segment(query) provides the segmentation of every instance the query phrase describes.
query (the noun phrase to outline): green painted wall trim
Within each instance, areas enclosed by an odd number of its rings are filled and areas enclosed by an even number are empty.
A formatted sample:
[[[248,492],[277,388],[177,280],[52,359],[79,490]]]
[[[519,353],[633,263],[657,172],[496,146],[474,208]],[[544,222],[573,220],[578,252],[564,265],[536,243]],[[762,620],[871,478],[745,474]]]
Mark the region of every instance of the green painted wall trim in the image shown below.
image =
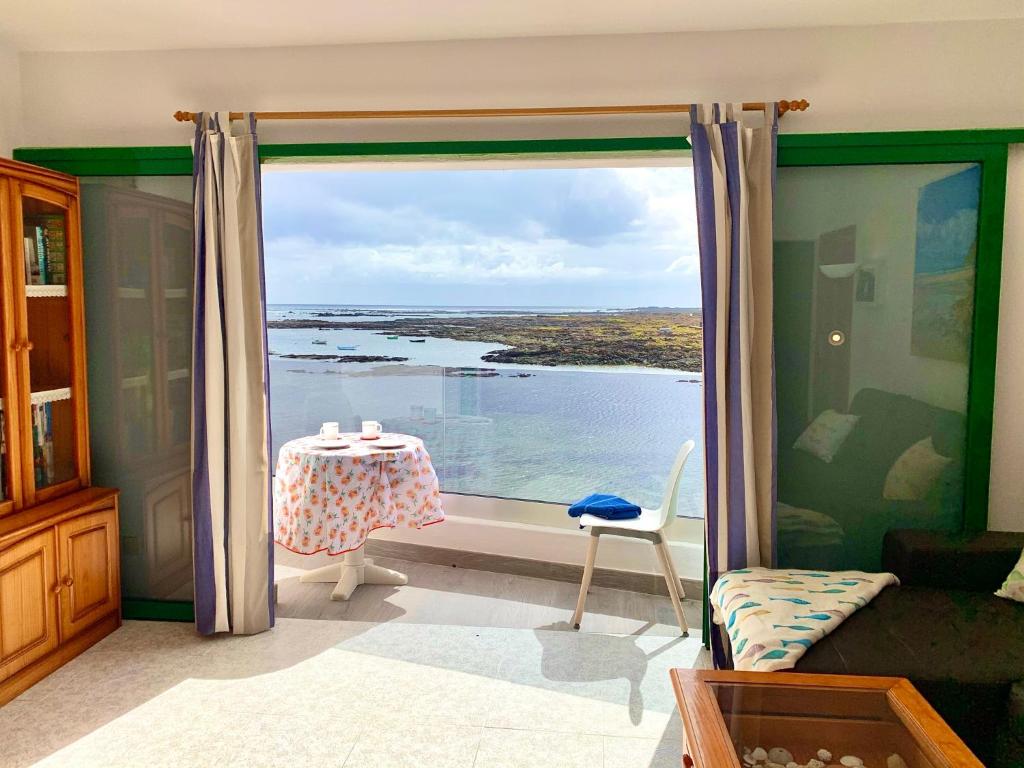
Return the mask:
[[[13,159],[34,164],[78,176],[107,176],[134,175],[139,176],[192,175],[192,155],[190,146],[159,146],[155,147],[84,147],[62,148],[18,148],[13,151]]]
[[[271,162],[314,160],[351,157],[397,157],[469,155],[491,155],[683,151],[690,150],[686,137],[642,137],[487,141],[329,143],[267,144],[259,146],[261,160]],[[184,146],[117,147],[17,148],[12,155],[16,159],[77,175],[190,175],[192,168],[191,147]],[[900,150],[916,146],[924,154],[939,146],[1024,144],[1024,128],[970,130],[811,134],[781,134],[779,138],[780,164],[782,154],[802,150],[876,147],[899,155]],[[792,160],[801,156],[790,154]]]
[[[829,147],[874,147],[947,145],[954,144],[1001,144],[1024,143],[1024,128],[993,129],[877,132],[808,134],[779,134],[779,146],[789,148]]]
[[[681,137],[619,138],[485,141],[344,143],[304,144],[270,144],[259,147],[261,160],[293,160],[299,158],[321,159],[335,157],[362,157],[385,156],[400,157],[438,155],[483,155],[650,152],[655,151],[686,151],[690,149],[689,141]]]
[[[127,620],[147,620],[181,622],[194,622],[194,604],[190,601],[167,601],[144,599],[127,598],[122,600],[122,617]]]

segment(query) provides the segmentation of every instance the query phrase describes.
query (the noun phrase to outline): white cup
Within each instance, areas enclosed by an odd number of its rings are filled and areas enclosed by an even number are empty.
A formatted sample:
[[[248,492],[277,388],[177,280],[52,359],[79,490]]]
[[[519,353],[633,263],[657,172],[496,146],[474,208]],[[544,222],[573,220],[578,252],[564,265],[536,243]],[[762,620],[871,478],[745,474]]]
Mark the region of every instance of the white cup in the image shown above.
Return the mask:
[[[361,427],[362,429],[361,437],[365,439],[371,439],[379,437],[382,429],[381,423],[376,421],[362,421]]]
[[[319,436],[325,439],[334,440],[338,438],[339,434],[339,422],[324,422],[320,429]]]

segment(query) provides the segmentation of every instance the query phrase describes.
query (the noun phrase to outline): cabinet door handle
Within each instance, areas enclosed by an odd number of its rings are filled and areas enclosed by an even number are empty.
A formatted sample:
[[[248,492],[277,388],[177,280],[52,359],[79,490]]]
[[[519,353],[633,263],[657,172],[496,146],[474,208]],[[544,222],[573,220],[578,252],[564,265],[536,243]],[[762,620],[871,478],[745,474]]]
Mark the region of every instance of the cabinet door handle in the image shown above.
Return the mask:
[[[57,594],[59,594],[63,587],[61,583],[59,582],[53,585],[51,589],[52,593]]]
[[[73,578],[70,576],[66,576],[63,581],[63,586],[69,587],[73,586],[74,582]]]
[[[30,341],[26,340],[23,344],[23,349],[26,351],[32,351],[34,347],[33,343]]]

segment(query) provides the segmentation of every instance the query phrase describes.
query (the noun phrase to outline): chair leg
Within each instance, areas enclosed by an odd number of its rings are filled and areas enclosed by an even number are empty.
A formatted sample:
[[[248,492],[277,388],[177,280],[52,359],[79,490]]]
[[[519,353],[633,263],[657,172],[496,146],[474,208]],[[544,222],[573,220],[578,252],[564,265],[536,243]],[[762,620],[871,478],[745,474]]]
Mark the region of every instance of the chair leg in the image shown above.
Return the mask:
[[[589,542],[579,597],[573,619],[574,628],[578,630],[580,627],[586,598],[592,578],[598,548],[600,533],[597,529],[592,528],[590,532],[591,537]]]
[[[688,626],[683,613],[680,597],[681,586],[675,574],[675,570],[671,560],[671,555],[663,538],[659,535],[658,540],[653,544],[658,555],[666,581],[670,598],[682,636],[688,636]]]

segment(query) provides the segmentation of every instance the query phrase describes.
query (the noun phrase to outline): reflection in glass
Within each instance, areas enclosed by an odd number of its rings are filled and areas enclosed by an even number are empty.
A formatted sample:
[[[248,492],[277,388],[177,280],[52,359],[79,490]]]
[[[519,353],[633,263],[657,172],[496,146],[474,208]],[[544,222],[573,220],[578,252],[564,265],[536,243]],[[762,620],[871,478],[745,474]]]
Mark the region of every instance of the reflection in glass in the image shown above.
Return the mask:
[[[778,544],[780,565],[791,567],[879,569],[883,533],[896,527],[959,528],[962,522],[964,447],[981,167],[971,164],[791,168],[779,169],[775,222],[775,316],[778,428]]]
[[[94,484],[119,487],[123,592],[127,597],[192,600],[191,493],[189,451],[189,412],[192,316],[192,226],[191,179],[187,177],[108,177],[82,180],[83,237],[90,400],[90,426]]]

